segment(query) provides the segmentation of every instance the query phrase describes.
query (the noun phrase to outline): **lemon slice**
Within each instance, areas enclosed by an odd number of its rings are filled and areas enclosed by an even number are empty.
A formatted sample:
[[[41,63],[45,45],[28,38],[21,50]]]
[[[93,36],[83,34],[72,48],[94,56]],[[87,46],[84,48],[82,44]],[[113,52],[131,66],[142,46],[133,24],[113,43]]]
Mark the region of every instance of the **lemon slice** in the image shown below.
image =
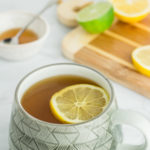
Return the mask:
[[[129,23],[133,23],[139,21],[143,19],[149,14],[150,10],[150,1],[148,0],[111,0],[113,4],[115,11],[116,14],[119,19],[125,22]]]
[[[89,120],[95,117],[101,113],[102,113],[105,108],[109,102],[109,97],[107,93],[104,89],[93,85],[85,84],[78,84],[76,85],[70,86],[63,89],[53,95],[50,101],[50,107],[53,114],[58,120],[64,123],[68,123],[72,124],[79,123]]]
[[[150,46],[143,46],[145,47],[141,47],[137,49],[134,51],[133,50],[132,57],[133,63],[137,70],[143,74],[150,77]]]

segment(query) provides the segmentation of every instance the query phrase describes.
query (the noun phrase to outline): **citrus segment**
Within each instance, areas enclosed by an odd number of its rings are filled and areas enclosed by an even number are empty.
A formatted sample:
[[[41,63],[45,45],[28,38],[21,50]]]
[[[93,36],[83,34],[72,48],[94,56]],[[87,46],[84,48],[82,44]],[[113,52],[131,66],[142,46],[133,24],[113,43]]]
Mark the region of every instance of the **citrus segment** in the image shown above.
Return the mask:
[[[125,22],[132,23],[139,21],[143,19],[149,14],[150,10],[150,1],[148,0],[111,0],[113,4],[115,11],[116,14],[119,19]]]
[[[57,119],[64,123],[72,123],[70,124],[76,123],[80,123],[91,119],[95,117],[100,114],[104,110],[107,105],[109,101],[109,97],[107,93],[104,89],[93,85],[85,84],[79,84],[71,86],[70,86],[63,89],[53,95],[50,101],[50,107],[53,114]]]
[[[145,75],[150,76],[150,46],[143,46],[145,47],[141,47],[137,49],[132,53],[132,57],[133,63],[136,69],[140,72]]]

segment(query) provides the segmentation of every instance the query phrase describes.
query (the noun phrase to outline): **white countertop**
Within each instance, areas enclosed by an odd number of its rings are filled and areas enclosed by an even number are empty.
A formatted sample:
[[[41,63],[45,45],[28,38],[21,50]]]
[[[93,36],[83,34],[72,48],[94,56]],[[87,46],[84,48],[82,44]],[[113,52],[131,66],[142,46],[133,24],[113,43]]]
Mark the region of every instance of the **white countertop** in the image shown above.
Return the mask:
[[[11,106],[12,106],[15,88],[20,79],[28,73],[34,69],[44,65],[61,62],[70,62],[72,61],[68,60],[62,55],[61,50],[61,41],[66,33],[71,30],[60,24],[56,18],[56,9],[54,5],[51,9],[47,10],[47,12],[42,16],[47,19],[48,22],[51,27],[51,32],[48,37],[43,49],[41,49],[40,53],[32,58],[25,61],[17,62],[8,61],[0,59],[0,150],[8,150],[8,130],[11,111]],[[118,103],[120,108],[127,109],[135,110],[142,113],[148,117],[150,120],[150,99],[148,99],[112,81],[113,86],[114,86]],[[33,13],[38,11],[47,0],[11,0],[0,0],[0,11],[3,11],[15,9],[27,10],[33,12]]]

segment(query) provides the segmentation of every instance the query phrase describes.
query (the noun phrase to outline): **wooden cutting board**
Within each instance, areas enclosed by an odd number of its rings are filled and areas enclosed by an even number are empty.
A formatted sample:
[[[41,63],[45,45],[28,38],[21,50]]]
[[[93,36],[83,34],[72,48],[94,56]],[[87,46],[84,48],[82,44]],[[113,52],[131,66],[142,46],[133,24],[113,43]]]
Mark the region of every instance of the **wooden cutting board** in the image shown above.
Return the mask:
[[[74,61],[78,63],[86,65],[94,68],[98,70],[111,79],[137,92],[149,98],[150,98],[150,78],[147,77],[139,73],[134,67],[132,63],[131,56],[132,51],[136,48],[141,46],[150,44],[150,14],[146,19],[139,23],[132,25],[127,24],[117,21],[111,28],[111,29],[102,34],[94,35],[88,33],[84,31],[81,27],[77,27],[66,36],[63,41],[63,52],[65,56]]]

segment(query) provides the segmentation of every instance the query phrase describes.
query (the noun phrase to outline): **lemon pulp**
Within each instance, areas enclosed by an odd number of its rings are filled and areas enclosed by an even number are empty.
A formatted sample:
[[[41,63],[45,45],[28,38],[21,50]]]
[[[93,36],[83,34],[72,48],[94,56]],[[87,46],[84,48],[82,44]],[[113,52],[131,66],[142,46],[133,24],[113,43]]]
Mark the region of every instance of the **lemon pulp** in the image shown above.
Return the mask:
[[[103,88],[92,85],[86,84],[78,84],[76,85],[70,86],[63,89],[53,95],[50,101],[50,107],[53,114],[58,120],[64,123],[72,123],[70,124],[76,123],[80,123],[91,119],[103,112],[109,102],[109,97],[107,93]]]
[[[139,21],[143,19],[149,14],[150,10],[150,1],[148,0],[111,0],[113,4],[115,12],[118,18],[123,21],[129,23],[133,23]]]
[[[150,46],[143,46],[145,47],[141,47],[137,49],[134,51],[133,50],[132,57],[133,63],[136,69],[141,73],[145,75],[150,77]]]

